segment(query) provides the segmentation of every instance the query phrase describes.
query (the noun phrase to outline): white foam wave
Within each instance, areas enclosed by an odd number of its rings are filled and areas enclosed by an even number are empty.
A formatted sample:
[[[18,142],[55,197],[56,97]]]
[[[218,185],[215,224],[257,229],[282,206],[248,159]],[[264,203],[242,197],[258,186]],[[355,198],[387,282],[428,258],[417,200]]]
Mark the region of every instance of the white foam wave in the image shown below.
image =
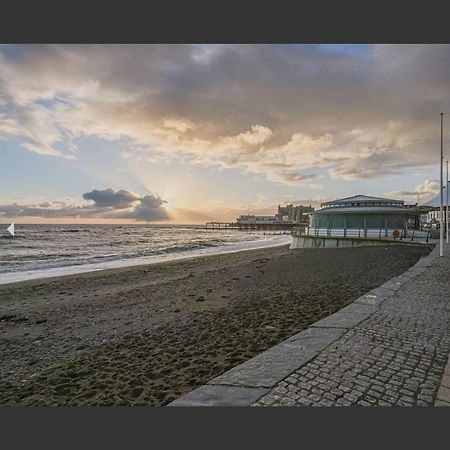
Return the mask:
[[[55,277],[110,269],[152,264],[209,255],[232,253],[241,251],[272,247],[290,244],[291,240],[291,235],[275,235],[262,240],[252,241],[248,241],[200,249],[189,250],[182,252],[170,254],[155,255],[149,256],[87,264],[24,271],[0,273],[0,284],[4,284],[18,282],[35,279]]]

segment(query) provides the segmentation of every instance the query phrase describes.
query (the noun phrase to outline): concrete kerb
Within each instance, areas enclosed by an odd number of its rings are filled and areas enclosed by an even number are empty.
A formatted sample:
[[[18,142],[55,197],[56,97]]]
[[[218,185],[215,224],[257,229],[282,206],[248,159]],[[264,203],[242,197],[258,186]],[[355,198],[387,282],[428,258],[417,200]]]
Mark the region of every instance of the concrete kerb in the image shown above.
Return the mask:
[[[271,390],[268,388],[256,388],[229,386],[210,385],[207,384],[202,386],[170,403],[169,406],[248,406],[256,401]]]
[[[438,393],[435,402],[435,406],[445,406],[450,407],[450,356],[442,377]]]
[[[318,328],[340,328],[349,329],[353,328],[363,321],[370,317],[379,307],[378,305],[361,304],[353,303],[311,325],[311,327]]]
[[[177,399],[170,403],[169,406],[249,406],[255,402],[278,383],[319,354],[324,349],[343,335],[348,329],[326,328],[308,328],[249,360],[235,367],[204,385]]]
[[[173,401],[167,406],[249,406],[254,403],[278,383],[314,358],[324,349],[339,339],[347,332],[366,320],[379,309],[382,303],[393,295],[396,291],[422,273],[428,268],[439,254],[438,249],[434,248],[427,256],[423,257],[413,266],[400,276],[395,277],[360,297],[350,304],[333,314],[313,324],[308,328],[249,360],[233,368],[196,389]]]
[[[429,254],[420,258],[418,262],[402,274],[398,276],[394,277],[378,287],[372,290],[355,300],[354,303],[365,304],[369,305],[380,306],[384,301],[393,296],[395,292],[411,281],[417,276],[423,273],[431,266],[433,262],[439,255],[439,251],[436,246]]]
[[[220,376],[210,381],[208,384],[215,385],[245,386],[248,387],[273,387],[280,381],[288,376],[299,367],[305,364],[315,357],[322,350],[344,334],[346,330],[333,329],[329,330],[325,329],[316,329],[308,328],[277,345],[247,361],[237,366]]]

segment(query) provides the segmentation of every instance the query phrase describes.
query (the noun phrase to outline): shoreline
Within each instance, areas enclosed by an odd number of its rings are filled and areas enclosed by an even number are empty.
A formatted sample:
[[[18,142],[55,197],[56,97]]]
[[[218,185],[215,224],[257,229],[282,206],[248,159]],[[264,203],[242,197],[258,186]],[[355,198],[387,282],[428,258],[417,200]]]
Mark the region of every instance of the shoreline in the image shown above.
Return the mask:
[[[0,405],[164,405],[306,328],[315,322],[341,309],[363,294],[405,271],[430,249],[403,246],[338,249],[292,250],[281,246],[270,248],[175,261],[168,263],[141,266],[0,286],[1,307],[0,350]]]
[[[0,273],[0,285],[5,285],[15,283],[19,283],[32,280],[38,280],[50,278],[56,278],[85,273],[119,269],[148,265],[158,264],[207,256],[233,253],[274,247],[287,245],[291,242],[292,236],[287,234],[282,234],[272,238],[242,242],[231,244],[192,250],[170,254],[153,255],[124,259],[120,259],[103,262],[63,266],[44,269],[40,269],[16,272],[8,272]]]

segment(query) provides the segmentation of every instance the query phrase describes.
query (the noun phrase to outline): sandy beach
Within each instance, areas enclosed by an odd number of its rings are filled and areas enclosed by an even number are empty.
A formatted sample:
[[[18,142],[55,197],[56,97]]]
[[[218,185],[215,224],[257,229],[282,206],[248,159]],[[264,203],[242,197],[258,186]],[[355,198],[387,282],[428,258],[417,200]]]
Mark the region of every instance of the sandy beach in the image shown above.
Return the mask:
[[[430,250],[425,247],[404,246],[333,249],[291,250],[284,246],[140,266],[30,281],[0,286],[0,405],[163,405],[305,328],[309,325],[341,308],[369,290],[402,273]]]

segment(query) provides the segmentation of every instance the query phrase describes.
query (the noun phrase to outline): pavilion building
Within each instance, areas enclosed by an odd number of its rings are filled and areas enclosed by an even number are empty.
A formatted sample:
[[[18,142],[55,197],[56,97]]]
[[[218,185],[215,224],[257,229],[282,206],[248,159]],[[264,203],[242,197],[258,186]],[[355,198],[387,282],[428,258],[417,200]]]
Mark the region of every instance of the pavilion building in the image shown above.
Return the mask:
[[[311,229],[327,230],[327,234],[339,234],[345,236],[352,234],[354,235],[355,230],[365,237],[377,233],[386,237],[390,237],[394,230],[400,232],[404,231],[405,235],[408,228],[417,228],[419,224],[420,212],[415,205],[405,205],[404,201],[361,195],[354,196],[335,200],[327,202],[321,204],[321,208],[312,212],[310,226]]]

